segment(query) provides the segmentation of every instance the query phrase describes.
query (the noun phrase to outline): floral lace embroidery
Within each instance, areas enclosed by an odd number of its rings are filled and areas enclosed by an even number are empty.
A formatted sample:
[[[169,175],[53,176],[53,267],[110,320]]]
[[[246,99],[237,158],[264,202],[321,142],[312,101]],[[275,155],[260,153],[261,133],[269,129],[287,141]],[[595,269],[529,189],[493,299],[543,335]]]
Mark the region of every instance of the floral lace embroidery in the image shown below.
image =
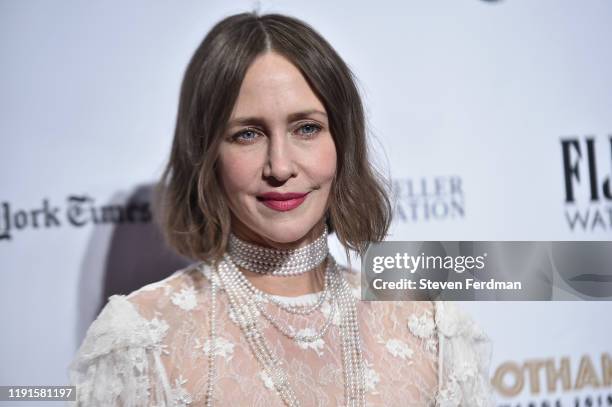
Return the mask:
[[[431,337],[434,333],[435,327],[435,323],[432,316],[430,312],[426,311],[419,318],[414,314],[409,317],[408,322],[408,326],[411,332],[417,336],[421,338],[427,338]]]
[[[215,354],[216,356],[220,356],[229,361],[232,359],[234,351],[234,344],[226,339],[219,336],[215,338],[216,345]],[[202,349],[205,355],[209,354],[211,350],[212,344],[210,339],[207,339],[203,345],[199,345],[199,340],[196,339],[197,347]]]
[[[189,393],[183,386],[188,381],[181,376],[175,380],[175,386],[173,390],[174,399],[176,406],[190,405],[193,401],[192,397]]]
[[[408,328],[414,335],[425,340],[425,349],[430,352],[435,353],[437,350],[437,340],[434,336],[435,332],[435,322],[431,312],[425,311],[420,317],[413,313],[408,319]]]
[[[305,349],[310,349],[314,350],[319,357],[322,356],[325,345],[325,341],[321,338],[311,342],[303,341],[297,341],[297,345],[302,349],[307,350]],[[297,334],[299,335],[310,336],[314,335],[317,332],[312,328],[309,327],[299,330]]]
[[[178,306],[182,309],[186,311],[190,311],[194,309],[197,305],[196,292],[194,288],[190,286],[191,287],[184,288],[178,293],[173,294],[171,298],[172,303]]]
[[[270,390],[274,390],[274,382],[270,376],[264,371],[260,371],[258,375],[260,375],[259,376],[263,382],[266,388]]]
[[[364,365],[365,383],[366,391],[373,394],[379,394],[376,390],[376,386],[380,381],[380,377],[378,373],[373,369],[371,364],[366,360],[364,360]]]
[[[169,354],[167,347],[168,346],[162,342],[165,337],[169,328],[169,325],[163,319],[159,319],[160,314],[156,312],[156,317],[151,320],[147,322],[148,330],[151,339],[151,343],[150,347],[158,350],[165,354]]]
[[[391,339],[386,342],[386,348],[393,356],[398,357],[404,360],[412,358],[414,351],[404,342],[398,339]],[[411,363],[413,362],[408,362]]]

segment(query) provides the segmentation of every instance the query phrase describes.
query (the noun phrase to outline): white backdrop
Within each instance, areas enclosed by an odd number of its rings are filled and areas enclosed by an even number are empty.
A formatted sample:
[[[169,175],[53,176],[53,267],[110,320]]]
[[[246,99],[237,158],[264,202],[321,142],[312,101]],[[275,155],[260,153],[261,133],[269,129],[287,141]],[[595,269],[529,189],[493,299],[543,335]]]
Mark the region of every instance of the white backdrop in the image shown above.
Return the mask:
[[[612,235],[612,200],[605,195],[605,183],[612,175],[612,3],[605,0],[403,1],[353,2],[355,1],[260,1],[260,12],[282,12],[308,21],[336,48],[357,75],[367,110],[376,160],[396,184],[398,210],[389,240],[609,240]],[[148,277],[149,264],[169,264],[159,272],[170,274],[177,262],[150,242],[140,247],[141,235],[154,236],[141,205],[148,193],[147,188],[160,174],[171,145],[180,81],[189,58],[212,24],[227,15],[256,8],[257,3],[241,1],[153,1],[0,1],[0,131],[1,137],[0,188],[0,385],[66,385],[66,368],[104,297],[116,287],[134,287]],[[612,396],[611,302],[559,302],[555,303],[463,303],[494,340],[492,371],[499,405],[525,405],[530,401],[585,401],[587,397]],[[573,141],[568,165],[576,165],[581,175],[571,178],[576,201],[566,202],[562,140]],[[123,206],[135,204],[135,222],[100,222],[110,205]],[[565,357],[569,359],[569,387],[550,391],[546,384],[552,375]],[[592,140],[597,172],[597,200],[590,195],[586,140]],[[578,213],[585,226],[569,225]]]

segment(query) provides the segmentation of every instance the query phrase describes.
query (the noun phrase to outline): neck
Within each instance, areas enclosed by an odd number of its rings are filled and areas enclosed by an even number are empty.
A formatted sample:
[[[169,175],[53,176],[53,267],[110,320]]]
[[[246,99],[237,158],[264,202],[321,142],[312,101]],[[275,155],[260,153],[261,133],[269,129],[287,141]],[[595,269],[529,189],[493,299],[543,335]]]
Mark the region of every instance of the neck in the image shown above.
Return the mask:
[[[320,236],[325,227],[325,223],[320,222],[315,225],[303,236],[295,241],[284,243],[275,241],[260,235],[251,230],[250,228],[232,216],[231,229],[233,234],[245,242],[267,248],[279,249],[283,250],[290,249],[297,249],[305,246],[312,242]]]

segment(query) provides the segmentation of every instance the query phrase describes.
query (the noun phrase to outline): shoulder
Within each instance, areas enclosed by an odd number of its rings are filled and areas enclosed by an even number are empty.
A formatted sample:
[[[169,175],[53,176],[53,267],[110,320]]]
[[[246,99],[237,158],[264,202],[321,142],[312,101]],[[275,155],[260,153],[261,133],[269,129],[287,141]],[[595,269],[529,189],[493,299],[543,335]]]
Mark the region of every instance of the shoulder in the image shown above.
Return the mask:
[[[481,406],[487,406],[492,405],[491,392],[489,381],[489,369],[492,347],[491,340],[478,324],[456,303],[445,301],[434,301],[435,315],[435,321],[440,343],[439,354],[440,391],[437,400],[439,405],[450,406],[466,405]]]
[[[132,346],[147,346],[150,342],[147,321],[141,316],[130,302],[123,295],[112,295],[96,319],[90,326],[87,331],[86,336],[82,343],[78,353],[78,358],[80,362],[86,362],[111,353],[114,349],[131,347]]]
[[[176,271],[171,275],[164,279],[144,286],[125,296],[125,300],[129,301],[138,311],[141,315],[147,319],[153,319],[156,315],[172,313],[173,310],[180,311],[191,311],[200,307],[206,295],[208,282],[204,272],[210,269],[206,263],[201,262],[192,264],[182,269]]]
[[[190,308],[193,302],[197,302],[198,290],[205,280],[199,270],[199,264],[195,264],[175,272],[170,276],[162,280],[144,286],[127,295],[112,295],[100,313],[90,326],[78,352],[78,359],[83,363],[109,353],[114,350],[131,347],[151,348],[160,344],[164,338],[169,328],[169,311],[172,307],[185,308]]]
[[[155,395],[158,405],[168,405],[172,397],[166,374],[166,360],[160,356],[169,354],[169,349],[173,349],[170,333],[187,319],[184,315],[198,303],[198,290],[205,280],[196,265],[175,272],[163,280],[145,286],[127,295],[113,295],[90,326],[82,343],[68,368],[71,383],[77,386],[77,405],[152,405],[151,392],[156,389]]]

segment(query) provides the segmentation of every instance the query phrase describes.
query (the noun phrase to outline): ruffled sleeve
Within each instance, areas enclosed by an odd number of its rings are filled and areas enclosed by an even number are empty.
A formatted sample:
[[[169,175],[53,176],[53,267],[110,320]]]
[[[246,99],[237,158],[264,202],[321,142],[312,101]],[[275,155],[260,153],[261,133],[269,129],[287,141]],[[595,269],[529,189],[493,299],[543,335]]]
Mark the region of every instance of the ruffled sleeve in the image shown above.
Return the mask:
[[[167,382],[163,364],[160,359],[163,348],[162,341],[169,327],[165,322],[156,318],[149,320],[142,317],[132,303],[125,296],[115,295],[110,297],[109,301],[98,317],[89,328],[82,344],[69,368],[70,383],[76,386],[77,400],[75,406],[172,406],[171,389]]]
[[[443,407],[454,407],[459,406],[468,407],[488,407],[493,405],[491,386],[489,382],[489,366],[491,357],[492,345],[490,339],[473,320],[453,303],[444,301],[435,301],[435,319],[438,330],[439,350],[438,372],[439,376],[439,391],[436,400],[436,406]]]

